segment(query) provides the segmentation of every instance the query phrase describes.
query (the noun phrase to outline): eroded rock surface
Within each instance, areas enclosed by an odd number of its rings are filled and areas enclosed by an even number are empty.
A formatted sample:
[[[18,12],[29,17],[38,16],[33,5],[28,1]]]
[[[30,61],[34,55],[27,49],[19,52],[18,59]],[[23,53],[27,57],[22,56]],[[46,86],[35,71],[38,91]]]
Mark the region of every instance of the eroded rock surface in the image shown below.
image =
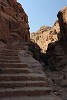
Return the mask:
[[[23,100],[23,99],[28,100],[45,100],[43,99],[48,100],[50,98],[52,100],[63,100],[59,98],[60,97],[55,96],[51,93],[52,89],[48,86],[48,79],[44,72],[40,63],[32,57],[29,50],[28,49],[27,42],[16,42],[16,44],[14,43],[9,44],[11,45],[5,45],[2,49],[1,47],[0,54],[0,100],[20,100],[18,99]]]
[[[31,33],[31,40],[35,43],[37,43],[40,47],[43,50],[41,52],[46,53],[46,51],[49,43],[56,41],[59,39],[57,38],[57,31],[56,31],[56,28],[55,28],[56,26],[54,25],[53,27],[43,26],[36,33]],[[55,27],[54,26],[55,26]],[[53,27],[54,27],[54,28]]]
[[[30,39],[29,28],[28,21],[28,17],[24,11],[24,9],[23,9],[21,4],[16,1],[18,0],[0,0],[0,40],[4,42],[6,42],[10,41],[11,42],[18,39],[20,40],[20,39],[25,41],[29,41]]]
[[[65,8],[60,11],[59,10],[58,17],[60,29],[60,32],[58,34],[58,41],[53,43],[50,43],[48,46],[48,48],[46,54],[46,59],[45,59],[47,62],[47,66],[48,64],[47,69],[48,67],[47,71],[45,71],[48,76],[53,82],[54,83],[53,88],[53,93],[57,95],[58,95],[64,99],[62,100],[67,100],[67,7],[65,7]]]
[[[48,45],[47,53],[48,59],[48,63],[51,67],[52,66],[51,68],[54,66],[54,68],[63,69],[67,64],[67,51],[66,53],[67,49],[67,39],[66,41],[67,37],[66,35],[67,33],[67,23],[66,25],[67,21],[67,8],[66,6],[63,10],[59,11],[58,15],[60,28],[60,32],[58,33],[59,37],[58,39],[59,41],[52,43]]]
[[[60,28],[60,40],[63,41],[67,41],[67,7],[66,7],[60,11],[59,12],[57,16],[58,16]]]

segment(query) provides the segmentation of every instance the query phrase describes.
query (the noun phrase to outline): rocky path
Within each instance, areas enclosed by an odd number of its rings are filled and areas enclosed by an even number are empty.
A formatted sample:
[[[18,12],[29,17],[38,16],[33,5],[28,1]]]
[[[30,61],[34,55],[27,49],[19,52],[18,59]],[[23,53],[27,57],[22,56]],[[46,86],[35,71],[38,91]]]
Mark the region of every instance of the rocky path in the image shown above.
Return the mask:
[[[52,88],[48,87],[48,82],[47,77],[44,72],[43,73],[42,67],[39,62],[34,59],[33,58],[31,55],[30,51],[28,51],[28,47],[24,44],[21,45],[17,44],[12,44],[10,45],[11,44],[7,45],[3,48],[1,48],[0,53],[0,100],[25,100],[23,99],[28,100],[50,100],[48,99],[53,100],[61,100],[61,99],[51,94],[51,89]]]

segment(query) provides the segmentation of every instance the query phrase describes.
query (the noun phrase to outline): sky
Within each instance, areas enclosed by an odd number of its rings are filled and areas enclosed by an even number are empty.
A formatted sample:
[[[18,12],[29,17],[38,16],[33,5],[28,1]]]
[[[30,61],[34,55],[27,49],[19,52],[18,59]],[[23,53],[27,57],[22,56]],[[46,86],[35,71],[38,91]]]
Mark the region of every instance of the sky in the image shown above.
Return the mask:
[[[36,32],[40,27],[45,25],[46,26],[53,26],[53,25],[57,19],[57,17],[58,11],[59,11],[66,6],[67,6],[67,0],[16,0],[21,3],[23,8],[24,8],[25,11],[28,16],[28,19],[30,28],[30,32]]]

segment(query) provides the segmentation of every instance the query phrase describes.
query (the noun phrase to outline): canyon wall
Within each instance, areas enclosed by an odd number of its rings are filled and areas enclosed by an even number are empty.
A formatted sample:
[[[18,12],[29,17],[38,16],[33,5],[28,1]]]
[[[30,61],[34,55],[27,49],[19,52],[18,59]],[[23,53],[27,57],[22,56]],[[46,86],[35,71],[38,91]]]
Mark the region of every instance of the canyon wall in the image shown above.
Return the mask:
[[[57,70],[63,70],[65,74],[66,72],[67,74],[66,70],[67,72],[67,7],[66,7],[60,11],[59,12],[57,16],[58,16],[58,19],[60,28],[60,32],[58,33],[58,37],[59,37],[57,42],[51,43],[48,45],[48,48],[46,54],[46,60],[48,65],[50,69]]]
[[[57,16],[58,16],[59,23],[60,27],[60,40],[63,41],[67,41],[67,7],[66,7],[60,11],[59,12]]]
[[[54,26],[53,24],[53,27],[46,26],[42,26],[37,32],[33,33],[31,33],[31,41],[33,41],[33,42],[38,44],[41,49],[42,54],[43,53],[46,53],[47,48],[49,43],[50,43],[54,42],[58,40],[57,34],[59,31],[59,26],[58,22],[56,22]],[[56,25],[58,24],[58,26]],[[56,27],[57,27],[57,28],[56,29]]]
[[[18,0],[0,0],[0,41],[5,42],[11,42],[17,40],[30,41],[29,24],[28,26],[28,17],[24,10],[25,9],[23,9],[21,4],[16,1]]]

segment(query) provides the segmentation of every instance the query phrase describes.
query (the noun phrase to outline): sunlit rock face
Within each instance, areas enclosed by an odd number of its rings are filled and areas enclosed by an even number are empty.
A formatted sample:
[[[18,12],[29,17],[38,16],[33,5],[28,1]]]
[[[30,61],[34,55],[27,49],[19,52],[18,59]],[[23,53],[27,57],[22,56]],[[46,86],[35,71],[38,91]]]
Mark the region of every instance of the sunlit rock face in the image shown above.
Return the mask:
[[[21,4],[16,1],[18,0],[0,0],[0,40],[5,42],[9,41],[13,41],[17,39],[25,41],[29,41],[30,39],[29,27],[28,22],[28,17],[24,10],[25,9],[23,9]]]
[[[50,43],[54,42],[58,40],[57,35],[56,27],[55,26],[51,27],[46,26],[42,26],[37,32],[33,33],[31,33],[31,40],[39,45],[40,48],[42,49],[41,52],[46,53],[47,48],[49,43]],[[54,28],[53,29],[53,27],[54,27]]]
[[[66,7],[60,11],[59,12],[57,16],[58,16],[60,28],[60,40],[63,41],[67,41],[67,7]]]
[[[56,31],[58,34],[60,31],[60,29],[58,20],[56,20],[53,26],[53,27]]]

